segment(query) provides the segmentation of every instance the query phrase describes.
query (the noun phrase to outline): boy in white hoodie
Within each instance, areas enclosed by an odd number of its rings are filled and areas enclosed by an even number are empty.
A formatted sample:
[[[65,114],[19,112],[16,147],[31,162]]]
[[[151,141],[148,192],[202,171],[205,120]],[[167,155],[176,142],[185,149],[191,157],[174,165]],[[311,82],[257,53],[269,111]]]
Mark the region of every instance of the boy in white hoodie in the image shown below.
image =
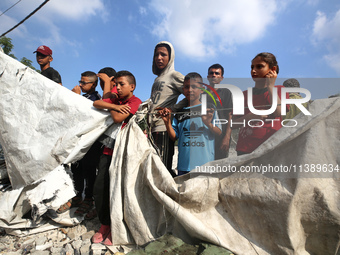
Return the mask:
[[[165,41],[161,41],[156,46],[154,52],[152,69],[154,74],[157,75],[152,88],[150,99],[151,99],[150,112],[152,113],[159,108],[168,108],[175,111],[183,107],[180,105],[175,105],[179,96],[183,93],[182,87],[184,79],[184,75],[174,70],[174,62],[175,54],[174,49],[171,43]],[[159,150],[162,161],[172,175],[172,176],[176,176],[172,170],[172,159],[174,152],[174,142],[169,137],[162,119],[155,114],[151,114],[149,118],[149,122],[151,129],[152,136]]]

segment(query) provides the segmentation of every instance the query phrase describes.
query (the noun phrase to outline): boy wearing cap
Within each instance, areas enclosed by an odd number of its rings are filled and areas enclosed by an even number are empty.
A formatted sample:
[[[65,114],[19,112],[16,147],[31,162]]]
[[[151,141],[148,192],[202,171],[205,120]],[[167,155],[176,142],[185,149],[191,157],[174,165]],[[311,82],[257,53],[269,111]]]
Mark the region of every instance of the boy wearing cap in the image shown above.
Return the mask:
[[[54,69],[50,66],[50,62],[53,61],[52,52],[52,50],[48,47],[44,45],[40,45],[34,53],[38,53],[36,55],[37,62],[40,66],[41,72],[42,75],[59,84],[62,85],[61,77],[59,73]]]

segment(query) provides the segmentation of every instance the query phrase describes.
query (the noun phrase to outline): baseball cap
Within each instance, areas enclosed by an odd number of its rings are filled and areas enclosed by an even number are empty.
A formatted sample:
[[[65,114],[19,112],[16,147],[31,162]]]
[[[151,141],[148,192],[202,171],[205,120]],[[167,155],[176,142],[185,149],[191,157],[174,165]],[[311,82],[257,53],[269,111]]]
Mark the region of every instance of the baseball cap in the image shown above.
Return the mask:
[[[47,55],[52,55],[52,50],[48,47],[44,45],[42,45],[38,47],[36,51],[32,52],[34,53],[38,52],[44,55],[49,56]]]

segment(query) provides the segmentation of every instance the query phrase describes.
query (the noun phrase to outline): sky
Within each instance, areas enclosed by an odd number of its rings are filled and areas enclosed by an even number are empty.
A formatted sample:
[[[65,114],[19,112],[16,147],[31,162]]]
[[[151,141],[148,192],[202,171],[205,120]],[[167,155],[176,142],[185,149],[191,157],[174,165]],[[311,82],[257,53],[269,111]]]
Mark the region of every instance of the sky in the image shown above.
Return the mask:
[[[6,35],[11,38],[14,46],[12,53],[19,59],[25,57],[32,60],[35,67],[39,69],[33,53],[39,45],[48,45],[53,51],[53,61],[50,65],[61,73],[63,86],[71,89],[78,84],[82,72],[87,71],[97,72],[104,67],[113,67],[116,71],[128,70],[135,75],[137,82],[135,93],[142,101],[149,99],[153,82],[156,77],[152,72],[152,60],[154,48],[157,43],[164,40],[171,42],[175,49],[175,69],[185,75],[190,72],[197,72],[206,78],[208,66],[219,62],[225,69],[224,77],[226,81],[230,78],[250,78],[250,62],[259,52],[272,52],[277,58],[280,69],[277,82],[282,83],[287,78],[298,78],[302,87],[309,90],[313,99],[325,98],[340,92],[340,0],[238,0],[216,0],[212,1],[196,0],[133,0],[120,1],[116,0],[50,0],[46,5],[16,29]],[[1,14],[19,0],[0,0],[0,34],[6,32],[39,6],[44,0],[22,0],[6,13]],[[254,86],[253,80],[249,79],[249,85],[239,85],[242,90]]]

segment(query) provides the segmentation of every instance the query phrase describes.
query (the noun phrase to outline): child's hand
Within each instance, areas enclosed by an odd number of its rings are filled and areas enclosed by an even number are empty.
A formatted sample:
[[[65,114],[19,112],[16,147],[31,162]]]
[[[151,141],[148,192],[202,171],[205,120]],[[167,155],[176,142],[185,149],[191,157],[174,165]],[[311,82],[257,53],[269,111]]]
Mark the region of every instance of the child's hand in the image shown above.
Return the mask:
[[[74,92],[80,95],[81,93],[81,89],[79,85],[75,86],[72,90]]]
[[[171,120],[171,111],[167,108],[165,108],[159,111],[158,112],[158,116],[160,116],[165,123],[166,124],[170,122]]]
[[[271,70],[265,75],[266,81],[266,86],[269,87],[274,87],[276,78],[277,78],[277,72],[275,70]]]
[[[100,79],[104,81],[104,84],[106,82],[110,82],[112,80],[113,76],[111,77],[110,78],[107,74],[103,73],[98,73],[97,75]]]
[[[126,114],[130,113],[130,111],[131,107],[127,104],[125,105],[115,105],[115,111],[120,112],[118,113]]]
[[[211,123],[213,118],[214,110],[213,108],[209,108],[207,109],[207,113],[206,115],[202,115],[202,120],[205,125],[209,127],[209,126],[213,124]]]
[[[116,93],[111,93],[111,99],[113,99],[118,98],[118,94]]]

